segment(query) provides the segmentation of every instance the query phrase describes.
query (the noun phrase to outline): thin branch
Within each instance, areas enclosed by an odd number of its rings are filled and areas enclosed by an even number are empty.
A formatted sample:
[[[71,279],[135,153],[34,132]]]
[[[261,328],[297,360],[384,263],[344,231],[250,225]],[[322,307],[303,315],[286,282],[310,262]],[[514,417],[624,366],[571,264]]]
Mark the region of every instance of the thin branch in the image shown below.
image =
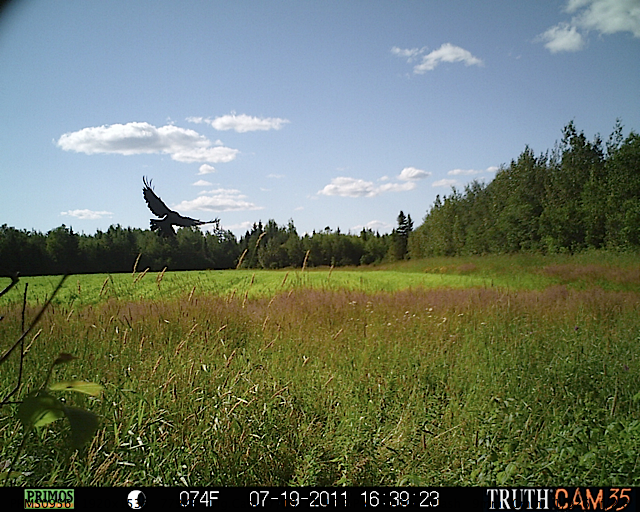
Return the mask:
[[[12,391],[8,393],[0,404],[1,406],[7,403],[13,403],[8,401],[19,389],[21,385],[22,374],[23,370],[24,350],[24,339],[23,337],[20,347],[20,356],[18,377],[16,385]],[[24,331],[24,325],[26,305],[28,284],[26,282],[23,298],[22,314],[21,331]]]
[[[24,330],[25,316],[26,306],[28,283],[26,283],[25,286],[23,297],[23,302],[21,318],[21,332],[25,331]]]
[[[17,341],[3,355],[0,359],[0,365],[8,358],[18,345],[20,345],[20,363],[18,379],[16,386],[3,400],[0,404],[1,407],[8,403],[8,399],[19,389],[21,384],[22,370],[24,355],[24,340],[41,318],[44,312],[62,286],[67,277],[66,273],[61,279],[51,296],[45,303],[34,319],[31,323],[26,331],[24,331],[24,314],[26,307],[27,287],[26,285],[23,299],[22,322],[21,328],[23,332]],[[13,459],[11,462],[4,478],[3,485],[11,478],[12,470],[20,455],[27,439],[33,427],[29,426],[24,432],[22,442],[16,451]],[[16,283],[17,281],[17,273],[16,275]],[[14,286],[15,282],[10,286]],[[5,292],[10,288],[8,287]]]
[[[34,319],[29,327],[11,347],[4,353],[0,359],[0,364],[2,364],[11,354],[15,349],[24,339],[38,322],[56,294],[62,286],[68,275],[64,275],[52,294],[50,298],[48,299]]]
[[[10,277],[12,282],[3,290],[0,293],[0,297],[6,293],[12,288],[19,282],[19,278],[18,277],[19,273],[17,272],[13,274],[6,275],[6,277]]]

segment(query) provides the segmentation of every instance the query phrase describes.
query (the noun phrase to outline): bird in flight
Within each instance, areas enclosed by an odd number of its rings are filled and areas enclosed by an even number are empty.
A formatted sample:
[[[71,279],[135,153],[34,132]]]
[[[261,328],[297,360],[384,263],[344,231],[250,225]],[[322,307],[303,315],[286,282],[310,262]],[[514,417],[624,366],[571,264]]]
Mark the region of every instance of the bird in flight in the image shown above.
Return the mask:
[[[211,223],[216,224],[215,232],[219,231],[219,219],[215,219],[211,221],[203,221],[183,216],[175,211],[169,209],[166,205],[154,192],[151,187],[151,180],[148,181],[146,177],[143,177],[143,196],[149,208],[154,215],[163,218],[150,220],[150,226],[152,231],[158,230],[162,236],[175,237],[175,232],[172,226],[174,225],[184,227],[198,226]]]

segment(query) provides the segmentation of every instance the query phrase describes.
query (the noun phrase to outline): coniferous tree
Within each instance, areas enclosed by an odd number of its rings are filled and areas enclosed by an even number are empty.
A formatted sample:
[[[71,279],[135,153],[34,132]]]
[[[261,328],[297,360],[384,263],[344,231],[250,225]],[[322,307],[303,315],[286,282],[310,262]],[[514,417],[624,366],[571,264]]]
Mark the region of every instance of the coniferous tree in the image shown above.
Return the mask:
[[[402,210],[401,210],[397,218],[398,227],[392,232],[392,243],[390,249],[390,257],[395,260],[399,260],[403,259],[407,256],[409,236],[413,230],[413,222],[409,214],[407,217]]]

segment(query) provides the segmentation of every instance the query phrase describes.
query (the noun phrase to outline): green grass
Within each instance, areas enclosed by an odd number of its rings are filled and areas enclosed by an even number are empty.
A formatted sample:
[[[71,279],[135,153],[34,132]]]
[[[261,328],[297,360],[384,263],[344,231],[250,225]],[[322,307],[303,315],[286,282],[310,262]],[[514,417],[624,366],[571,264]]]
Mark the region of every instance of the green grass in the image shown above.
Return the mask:
[[[268,270],[202,271],[170,272],[144,272],[113,274],[72,275],[54,300],[54,304],[77,306],[102,303],[107,300],[152,300],[183,297],[193,293],[219,296],[248,293],[247,298],[272,295],[293,289],[312,287],[327,290],[349,289],[372,292],[400,290],[417,287],[433,288],[442,287],[501,287],[509,289],[539,290],[554,285],[563,285],[576,289],[602,288],[607,290],[640,292],[640,262],[637,254],[600,251],[592,251],[573,255],[546,255],[528,254],[429,258],[376,266],[338,268]],[[21,284],[29,283],[28,301],[35,305],[44,303],[59,281],[58,276],[21,277]],[[23,301],[20,294],[14,293],[2,299],[2,303]],[[4,287],[11,281],[7,278],[0,278],[0,287]]]
[[[101,399],[71,397],[67,399],[99,414],[102,422],[93,442],[78,452],[67,449],[68,426],[60,419],[30,438],[15,469],[23,474],[12,484],[35,486],[165,485],[409,485],[474,486],[640,485],[640,408],[640,294],[630,277],[635,265],[566,257],[536,261],[496,257],[415,261],[384,270],[256,271],[165,273],[159,287],[152,273],[134,283],[131,275],[116,275],[99,294],[106,276],[72,276],[65,285],[68,289],[45,315],[29,339],[22,396],[41,381],[40,373],[59,352],[70,352],[81,358],[58,369],[54,380],[86,379],[102,383],[106,389]],[[1,300],[0,347],[4,349],[19,336],[22,284]],[[0,465],[11,459],[23,433],[8,406],[0,414]],[[18,364],[14,356],[0,371],[0,389],[9,390],[15,382]],[[54,285],[56,278],[29,278],[29,291]],[[35,301],[28,307],[28,319],[38,310]]]
[[[349,289],[373,292],[398,290],[415,287],[451,287],[490,286],[490,279],[479,276],[471,276],[399,272],[386,270],[368,272],[350,269],[330,269],[306,270],[302,273],[299,269],[278,271],[264,270],[191,271],[179,272],[148,272],[144,274],[111,274],[71,275],[54,299],[53,304],[69,306],[95,305],[110,300],[155,300],[173,298],[184,298],[190,295],[239,296],[250,298],[269,296],[295,289],[308,288],[331,290]],[[28,301],[31,305],[43,304],[61,279],[57,276],[36,276],[22,278],[20,283],[29,285]],[[22,303],[22,295],[14,293],[2,299],[4,303]],[[0,282],[0,286],[5,286],[11,281],[7,279]]]
[[[640,259],[638,254],[630,252],[587,251],[576,255],[564,254],[543,255],[539,254],[525,254],[478,256],[438,257],[382,265],[377,268],[410,273],[424,272],[438,274],[471,276],[489,280],[495,286],[518,289],[542,289],[552,285],[563,284],[571,288],[584,289],[599,287],[612,290],[640,292]]]

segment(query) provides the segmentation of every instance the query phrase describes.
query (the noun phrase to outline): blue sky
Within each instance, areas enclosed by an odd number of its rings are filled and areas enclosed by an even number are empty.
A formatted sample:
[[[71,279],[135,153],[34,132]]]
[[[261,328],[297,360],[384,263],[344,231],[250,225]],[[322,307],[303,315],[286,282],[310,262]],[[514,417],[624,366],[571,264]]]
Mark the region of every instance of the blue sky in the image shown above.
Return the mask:
[[[329,227],[357,233],[363,226],[387,232],[394,228],[399,210],[411,214],[417,227],[435,198],[476,179],[491,181],[497,168],[517,157],[528,144],[537,154],[551,149],[570,120],[591,139],[598,132],[606,139],[619,117],[626,133],[640,129],[640,0],[500,1],[189,1],[16,1],[3,11],[0,26],[0,224],[45,232],[62,224],[89,235],[112,224],[148,229],[151,216],[142,197],[142,176],[152,177],[156,193],[171,207],[188,216],[208,221],[219,216],[223,227],[240,236],[255,221],[273,219],[282,226],[292,218],[300,234]]]

